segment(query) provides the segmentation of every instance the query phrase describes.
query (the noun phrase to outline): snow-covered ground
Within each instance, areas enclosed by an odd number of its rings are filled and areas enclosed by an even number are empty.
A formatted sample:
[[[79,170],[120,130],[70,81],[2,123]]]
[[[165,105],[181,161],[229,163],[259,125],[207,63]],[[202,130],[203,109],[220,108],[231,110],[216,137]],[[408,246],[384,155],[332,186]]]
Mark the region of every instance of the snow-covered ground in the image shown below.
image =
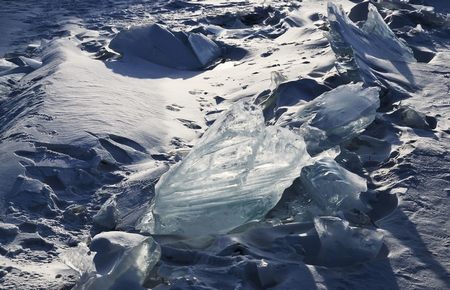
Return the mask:
[[[4,1],[0,5],[0,289],[250,289],[450,289],[450,49],[450,2],[437,0],[407,1],[308,0],[298,1],[142,0]]]

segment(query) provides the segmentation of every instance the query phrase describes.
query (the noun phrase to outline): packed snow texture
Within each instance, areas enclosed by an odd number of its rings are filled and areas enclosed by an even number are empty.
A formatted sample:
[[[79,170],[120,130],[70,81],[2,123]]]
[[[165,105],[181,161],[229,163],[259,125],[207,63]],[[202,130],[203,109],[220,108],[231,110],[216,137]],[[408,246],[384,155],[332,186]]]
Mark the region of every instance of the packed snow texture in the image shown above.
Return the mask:
[[[187,156],[163,175],[156,186],[155,200],[143,222],[149,224],[149,231],[155,234],[177,234],[182,236],[195,237],[204,235],[225,233],[245,223],[262,218],[280,199],[284,189],[291,185],[294,179],[299,175],[301,168],[311,162],[303,139],[287,129],[278,127],[266,127],[261,109],[246,102],[238,102],[212,125]]]
[[[340,144],[351,139],[363,131],[366,127],[372,123],[376,116],[376,111],[380,105],[379,94],[379,89],[375,87],[364,88],[362,83],[343,85],[324,93],[318,97],[311,101],[300,105],[296,113],[292,115],[281,116],[277,123],[281,125],[296,128],[298,133],[303,136],[308,146],[308,151],[312,154],[316,154]]]

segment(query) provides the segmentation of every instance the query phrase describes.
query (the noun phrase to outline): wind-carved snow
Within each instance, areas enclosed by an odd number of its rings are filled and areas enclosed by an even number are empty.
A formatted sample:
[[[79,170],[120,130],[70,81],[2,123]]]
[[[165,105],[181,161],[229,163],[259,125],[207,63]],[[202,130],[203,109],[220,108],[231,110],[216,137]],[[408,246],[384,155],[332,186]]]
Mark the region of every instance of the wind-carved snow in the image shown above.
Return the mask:
[[[324,93],[310,102],[300,105],[298,111],[292,116],[283,116],[276,122],[283,126],[287,126],[297,128],[297,132],[304,138],[308,146],[308,152],[312,154],[316,154],[348,140],[359,134],[369,125],[373,122],[380,104],[379,95],[379,88],[372,87],[368,88],[363,88],[362,82],[356,84],[342,85],[335,89]]]
[[[311,159],[306,150],[306,145],[301,137],[285,128],[265,126],[262,112],[260,108],[244,102],[239,102],[213,124],[186,158],[163,175],[156,186],[156,193],[154,202],[150,207],[140,226],[154,234],[174,234],[191,237],[213,234],[225,233],[247,222],[260,219],[278,203],[285,188],[291,185],[294,179],[299,176],[302,167],[309,164]]]
[[[350,20],[341,7],[339,7],[332,3],[328,3],[328,17],[330,25],[330,32],[326,35],[337,58],[336,67],[339,73],[346,76],[351,80],[356,81],[363,81],[367,84],[376,84],[384,86],[387,80],[396,83],[401,83],[405,85],[409,83],[414,83],[413,77],[409,69],[407,64],[416,62],[411,49],[402,40],[398,39],[384,21],[374,5],[369,4],[369,11],[367,20],[361,28],[357,26]],[[392,73],[404,75],[402,80],[392,74]]]
[[[383,244],[383,236],[381,232],[374,230],[354,227],[350,226],[348,221],[343,220],[337,217],[324,216],[315,218],[314,222],[315,228],[319,236],[321,245],[317,261],[320,265],[329,266],[343,266],[374,259],[379,253]]]
[[[96,253],[93,259],[94,267],[86,268],[90,271],[84,273],[77,285],[72,289],[76,290],[117,289],[147,289],[142,286],[149,273],[159,260],[161,253],[160,247],[152,238],[136,234],[121,232],[104,232],[95,236],[91,242],[90,249]]]

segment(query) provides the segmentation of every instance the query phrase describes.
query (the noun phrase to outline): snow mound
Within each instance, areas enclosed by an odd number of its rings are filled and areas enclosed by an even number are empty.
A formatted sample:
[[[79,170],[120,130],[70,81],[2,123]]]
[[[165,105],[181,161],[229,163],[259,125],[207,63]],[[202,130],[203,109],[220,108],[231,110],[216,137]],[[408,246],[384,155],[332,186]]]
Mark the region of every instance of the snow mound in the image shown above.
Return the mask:
[[[156,186],[155,201],[149,208],[142,226],[156,234],[175,234],[192,237],[211,234],[225,233],[249,221],[261,219],[280,199],[285,188],[289,187],[300,172],[301,168],[309,163],[310,157],[306,151],[306,145],[301,137],[284,128],[276,127],[266,127],[261,109],[244,102],[239,102],[213,124],[186,158],[163,175]]]
[[[222,51],[220,47],[213,41],[201,34],[195,33],[174,32],[158,24],[152,24],[143,26],[133,27],[127,30],[122,31],[113,38],[109,45],[110,48],[126,56],[132,56],[144,59],[150,62],[169,67],[178,69],[195,70],[202,69],[213,63],[221,57]]]

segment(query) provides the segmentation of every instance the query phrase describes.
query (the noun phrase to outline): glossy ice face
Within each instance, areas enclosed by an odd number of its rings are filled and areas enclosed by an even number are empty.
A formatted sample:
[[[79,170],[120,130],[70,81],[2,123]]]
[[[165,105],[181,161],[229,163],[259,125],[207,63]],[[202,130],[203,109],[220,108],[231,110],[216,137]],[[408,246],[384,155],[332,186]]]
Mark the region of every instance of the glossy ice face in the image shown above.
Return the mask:
[[[148,212],[142,226],[154,234],[175,234],[192,237],[212,234],[225,233],[249,221],[261,219],[279,200],[285,188],[291,185],[294,179],[299,176],[302,167],[309,164],[310,157],[306,150],[306,146],[302,138],[285,128],[265,126],[261,109],[251,104],[240,102],[235,105],[219,119],[213,125],[184,160],[172,168],[161,178],[156,187],[156,195],[152,212]]]

